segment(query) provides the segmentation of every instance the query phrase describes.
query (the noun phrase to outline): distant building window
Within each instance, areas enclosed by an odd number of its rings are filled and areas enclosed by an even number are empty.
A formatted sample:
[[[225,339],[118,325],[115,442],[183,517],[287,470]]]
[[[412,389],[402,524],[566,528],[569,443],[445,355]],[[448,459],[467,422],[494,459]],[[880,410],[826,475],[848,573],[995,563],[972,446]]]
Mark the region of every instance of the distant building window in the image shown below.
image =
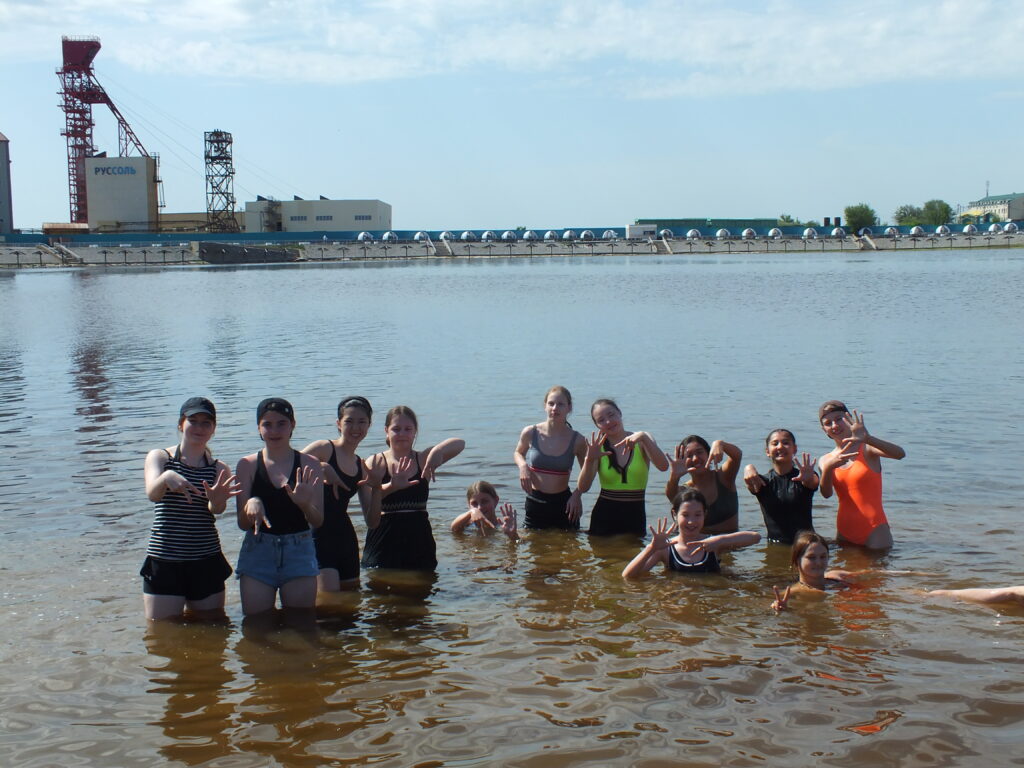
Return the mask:
[[[316,221],[333,221],[333,215],[316,215]]]
[[[357,214],[354,219],[357,221],[372,221],[372,215],[364,215],[366,214],[361,215]]]
[[[289,219],[291,221],[306,221],[308,216],[304,215],[297,215],[295,216],[290,216]]]

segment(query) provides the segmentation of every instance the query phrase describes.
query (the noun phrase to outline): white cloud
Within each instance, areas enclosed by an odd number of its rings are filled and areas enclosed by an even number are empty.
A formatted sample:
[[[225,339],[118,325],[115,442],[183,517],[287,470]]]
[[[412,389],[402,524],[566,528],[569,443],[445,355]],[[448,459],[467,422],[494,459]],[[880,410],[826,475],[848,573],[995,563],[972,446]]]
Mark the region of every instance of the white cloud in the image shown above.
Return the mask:
[[[910,0],[900,3],[866,0],[856,5],[789,0],[767,3],[649,0],[569,0],[558,4],[536,0],[263,0],[186,0],[176,5],[147,0],[0,0],[0,57],[57,59],[59,35],[76,32],[67,19],[81,19],[104,41],[104,54],[137,69],[193,76],[221,75],[240,81],[343,83],[415,78],[439,73],[508,72],[580,80],[613,68],[616,81],[604,84],[624,93],[657,92],[658,96],[818,90],[897,83],[1011,81],[1024,72],[1024,19],[991,0]],[[977,22],[985,18],[1000,19],[996,25]]]

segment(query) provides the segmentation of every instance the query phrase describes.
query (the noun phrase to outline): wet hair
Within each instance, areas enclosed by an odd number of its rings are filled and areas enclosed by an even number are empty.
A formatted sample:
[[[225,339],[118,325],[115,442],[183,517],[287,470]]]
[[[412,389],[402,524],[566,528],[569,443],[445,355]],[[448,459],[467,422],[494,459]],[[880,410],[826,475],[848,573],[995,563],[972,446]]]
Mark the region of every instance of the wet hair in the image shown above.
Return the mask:
[[[807,549],[814,543],[818,543],[824,546],[827,554],[829,551],[829,545],[827,540],[819,534],[810,530],[803,530],[798,533],[792,546],[791,561],[792,568],[799,573],[799,564]]]
[[[694,488],[684,488],[677,493],[672,502],[672,513],[676,514],[683,504],[687,502],[692,501],[699,503],[706,515],[708,505],[705,496],[698,490]]]
[[[699,436],[691,434],[683,438],[683,440],[679,443],[679,447],[684,449],[690,444],[695,442],[699,444],[710,454],[710,446],[706,440]]]
[[[566,387],[559,385],[555,385],[550,388],[545,395],[544,402],[546,404],[548,398],[553,394],[558,394],[563,395],[566,399],[571,411],[572,408],[572,395]]]
[[[614,400],[607,398],[601,398],[593,402],[590,411],[593,421],[593,414],[595,409],[600,406],[612,406],[620,416],[622,413],[621,409]]]
[[[357,408],[363,410],[367,416],[368,420],[372,421],[372,408],[369,402],[365,397],[359,396],[346,396],[339,402],[337,410],[337,416],[339,420],[343,417],[343,411],[348,408]]]
[[[765,438],[765,447],[768,448],[772,436],[776,433],[781,432],[787,434],[794,444],[795,446],[797,443],[795,436],[791,430],[782,427],[771,430]]]
[[[468,502],[474,496],[482,493],[491,496],[497,502],[499,498],[497,491],[491,483],[481,480],[473,483],[467,488],[466,497]]]
[[[389,428],[390,424],[397,418],[401,416],[405,416],[413,422],[414,427],[418,432],[418,420],[413,410],[409,406],[401,405],[392,407],[387,413],[385,420],[385,431]],[[390,446],[389,438],[385,437],[386,444]]]

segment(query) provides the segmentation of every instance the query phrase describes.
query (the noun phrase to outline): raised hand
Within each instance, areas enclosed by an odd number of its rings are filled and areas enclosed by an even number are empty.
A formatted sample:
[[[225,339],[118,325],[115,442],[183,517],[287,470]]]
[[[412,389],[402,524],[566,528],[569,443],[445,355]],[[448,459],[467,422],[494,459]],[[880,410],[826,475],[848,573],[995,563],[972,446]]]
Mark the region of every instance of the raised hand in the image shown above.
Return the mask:
[[[349,492],[350,488],[346,485],[330,463],[326,462],[321,462],[321,466],[323,474],[323,482],[327,485],[331,486],[334,497],[336,500],[340,498],[339,489]]]
[[[666,517],[658,520],[657,528],[651,526],[649,529],[652,535],[651,548],[656,551],[668,548],[670,545],[670,540],[677,528],[677,524]]]
[[[674,454],[664,453],[670,465],[670,472],[673,477],[680,478],[686,475],[688,472],[683,446],[675,446]]]
[[[418,484],[421,480],[412,478],[416,472],[414,463],[411,457],[407,456],[396,460],[392,463],[390,470],[391,478],[391,490],[399,490],[403,488]]]
[[[517,513],[514,507],[509,503],[504,503],[498,509],[501,526],[501,530],[510,538],[514,539],[518,537],[517,528]]]
[[[283,489],[288,493],[289,497],[297,506],[305,508],[314,503],[316,492],[320,486],[321,478],[309,465],[298,468],[294,485],[290,486],[286,483]]]
[[[194,485],[183,476],[173,470],[166,470],[163,477],[164,483],[169,491],[176,492],[184,494],[187,503],[192,504],[192,493],[198,497],[202,497],[203,493],[199,488]]]
[[[229,498],[236,496],[241,493],[241,487],[235,475],[231,474],[228,470],[222,469],[218,473],[213,486],[204,480],[202,484],[207,499],[212,508],[223,510]]]
[[[798,474],[792,480],[805,485],[813,480],[814,474],[813,468],[815,461],[808,452],[803,452],[802,457],[802,463],[794,457],[794,467],[798,470]],[[746,480],[746,473],[744,478]]]
[[[252,497],[247,500],[244,508],[244,512],[248,520],[248,523],[252,526],[254,534],[258,534],[261,524],[265,525],[269,530],[272,526],[266,515],[265,508],[261,499],[257,497]]]
[[[358,483],[361,485],[366,485],[372,488],[379,488],[383,483],[383,477],[387,468],[387,462],[383,455],[379,454],[375,454],[372,458],[370,464],[366,466],[366,470],[364,478]]]
[[[607,436],[602,431],[595,433],[592,432],[590,440],[586,440],[586,461],[591,461],[595,462],[599,461],[602,456],[611,456],[612,452],[604,450],[603,444]]]
[[[753,464],[750,464],[745,467],[743,475],[743,480],[749,492],[756,494],[762,490],[765,486],[765,481],[759,474]],[[804,457],[808,456],[805,452]]]
[[[771,607],[776,613],[778,613],[787,608],[792,588],[792,585],[786,587],[785,593],[780,593],[778,586],[773,586],[773,590],[775,597]]]
[[[823,471],[843,465],[848,461],[856,459],[859,454],[859,442],[854,438],[850,437],[843,440],[841,445],[821,458],[821,467]]]
[[[864,422],[864,416],[854,409],[851,413],[847,413],[843,418],[850,428],[851,437],[858,442],[865,442],[869,435]]]

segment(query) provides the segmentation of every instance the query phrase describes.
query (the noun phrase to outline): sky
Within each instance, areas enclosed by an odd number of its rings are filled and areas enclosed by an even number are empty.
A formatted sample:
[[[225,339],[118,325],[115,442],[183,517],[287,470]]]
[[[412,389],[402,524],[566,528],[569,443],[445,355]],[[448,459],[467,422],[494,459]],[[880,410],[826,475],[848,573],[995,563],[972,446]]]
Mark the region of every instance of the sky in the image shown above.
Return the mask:
[[[622,226],[639,218],[772,218],[785,213],[802,220],[841,215],[846,206],[866,202],[887,223],[898,206],[938,198],[957,206],[991,193],[1024,192],[1024,0],[862,0],[856,3],[821,0],[566,0],[179,0],[0,0],[0,130],[10,141],[15,226],[26,230],[69,219],[66,145],[58,94],[62,36],[96,36],[103,44],[94,62],[96,75],[150,153],[160,154],[167,213],[205,211],[203,131],[222,130],[233,134],[238,206],[257,197],[379,198],[393,205],[394,229],[534,228]],[[95,144],[113,156],[117,151],[116,121],[105,107],[95,107]]]

